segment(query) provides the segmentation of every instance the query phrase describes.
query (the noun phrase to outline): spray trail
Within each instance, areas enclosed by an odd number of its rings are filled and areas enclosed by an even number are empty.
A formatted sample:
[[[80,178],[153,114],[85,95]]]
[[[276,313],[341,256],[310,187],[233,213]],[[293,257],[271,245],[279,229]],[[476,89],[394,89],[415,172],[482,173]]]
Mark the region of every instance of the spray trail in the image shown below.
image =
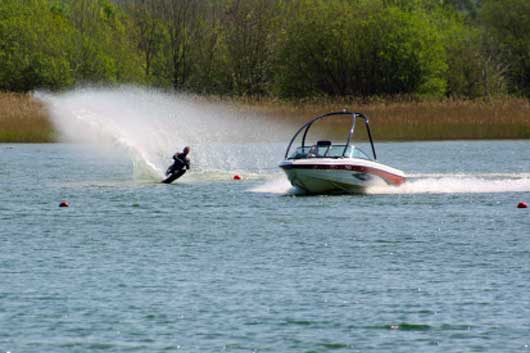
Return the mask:
[[[263,193],[284,195],[288,195],[295,194],[296,190],[290,183],[286,177],[278,177],[273,179],[267,180],[267,181],[248,190],[248,191],[258,193]]]
[[[530,192],[530,174],[524,173],[485,173],[483,174],[424,174],[412,175],[408,181],[399,187],[384,186],[372,188],[368,190],[368,194],[423,194],[427,193],[436,194],[471,193],[523,192]]]
[[[370,188],[366,193],[372,195],[399,194],[447,194],[480,193],[521,192],[530,192],[530,174],[526,173],[485,173],[481,174],[420,174],[410,175],[406,183],[398,187],[384,185]],[[276,177],[250,189],[249,192],[289,195],[293,195],[297,194],[297,190],[291,186],[286,177]]]
[[[37,93],[36,97],[42,100],[47,105],[54,124],[65,141],[93,143],[105,149],[119,148],[127,151],[133,164],[136,178],[160,179],[171,160],[171,154],[186,145],[192,146],[193,173],[203,173],[247,169],[259,171],[274,167],[281,157],[280,148],[270,142],[286,140],[285,133],[289,134],[293,129],[286,123],[281,124],[259,115],[239,112],[233,107],[209,102],[202,98],[135,87],[127,86],[116,88],[91,88],[79,89],[62,94]]]

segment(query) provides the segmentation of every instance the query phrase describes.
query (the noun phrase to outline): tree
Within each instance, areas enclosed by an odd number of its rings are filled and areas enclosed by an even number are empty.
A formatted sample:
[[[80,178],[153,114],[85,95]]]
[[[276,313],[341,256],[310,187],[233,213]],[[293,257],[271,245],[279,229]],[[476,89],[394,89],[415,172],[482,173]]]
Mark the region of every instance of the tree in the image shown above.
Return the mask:
[[[436,26],[430,22],[426,13],[405,11],[396,6],[387,6],[383,2],[371,1],[361,1],[355,4],[345,1],[300,0],[292,5],[290,12],[290,20],[284,33],[281,55],[279,78],[281,95],[312,95],[316,94],[337,95],[356,95],[360,96],[410,94],[440,95],[445,93],[446,82],[444,76],[447,68],[442,39]]]
[[[503,66],[507,68],[506,73],[510,92],[523,95],[530,97],[530,2],[527,0],[486,0],[481,10],[480,15],[488,41],[487,45],[490,49],[495,48],[494,52],[498,53]]]
[[[266,95],[272,82],[272,75],[273,47],[275,43],[275,33],[273,25],[278,13],[278,0],[232,0],[228,2],[223,23],[224,35],[228,58],[228,63],[233,92],[238,95]]]
[[[63,0],[68,4],[67,11],[77,31],[75,36],[70,44],[70,55],[75,75],[77,81],[84,82],[111,83],[141,81],[143,76],[137,53],[129,36],[130,30],[128,19],[118,6],[107,0]]]
[[[141,53],[143,58],[143,66],[146,79],[149,79],[152,75],[152,69],[153,63],[160,51],[165,37],[164,28],[162,23],[160,14],[162,13],[159,2],[155,0],[130,0],[124,3],[125,9],[130,16],[133,23],[133,40],[135,41],[137,48]]]
[[[192,64],[191,60],[194,41],[199,40],[196,38],[199,12],[199,2],[196,0],[181,0],[177,1],[169,0],[160,0],[162,13],[163,24],[168,35],[167,39],[164,44],[163,62],[158,73],[166,80],[170,81],[173,88],[177,90],[186,89],[192,72]]]
[[[66,44],[72,33],[72,28],[60,12],[53,10],[47,0],[27,0],[23,1],[11,0],[3,0],[0,4],[0,89],[25,92],[40,88],[58,89],[71,85],[73,81],[71,66],[64,54]]]
[[[189,79],[188,86],[195,92],[210,94],[231,94],[233,85],[230,67],[230,60],[227,50],[225,32],[223,24],[225,20],[226,13],[225,0],[221,1],[210,1],[202,4],[195,34],[197,40],[194,41],[191,60],[192,66],[192,74]]]

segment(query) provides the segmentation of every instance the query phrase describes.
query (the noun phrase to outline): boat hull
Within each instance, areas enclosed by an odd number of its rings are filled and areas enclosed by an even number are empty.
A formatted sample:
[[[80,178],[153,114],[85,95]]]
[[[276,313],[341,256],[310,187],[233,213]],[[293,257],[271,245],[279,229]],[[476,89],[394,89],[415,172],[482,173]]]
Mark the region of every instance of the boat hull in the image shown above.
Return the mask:
[[[405,182],[406,178],[403,172],[376,162],[360,159],[351,158],[347,159],[313,159],[285,160],[279,165],[284,171],[292,185],[308,193],[364,193],[368,188],[379,185],[392,185],[397,186]]]

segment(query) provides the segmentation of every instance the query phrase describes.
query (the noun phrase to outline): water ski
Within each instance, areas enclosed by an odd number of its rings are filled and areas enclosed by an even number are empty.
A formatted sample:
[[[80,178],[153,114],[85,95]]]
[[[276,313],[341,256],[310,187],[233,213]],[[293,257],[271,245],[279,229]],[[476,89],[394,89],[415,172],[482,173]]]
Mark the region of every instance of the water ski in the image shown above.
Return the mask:
[[[176,180],[186,173],[186,171],[185,169],[181,169],[181,170],[174,171],[174,172],[169,174],[162,182],[163,183],[169,184]]]

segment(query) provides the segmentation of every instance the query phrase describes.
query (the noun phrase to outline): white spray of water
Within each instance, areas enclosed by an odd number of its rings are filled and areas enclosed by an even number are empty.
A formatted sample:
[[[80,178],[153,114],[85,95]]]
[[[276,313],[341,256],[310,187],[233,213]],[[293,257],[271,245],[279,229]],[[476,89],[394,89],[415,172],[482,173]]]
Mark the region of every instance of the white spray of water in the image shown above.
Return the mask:
[[[127,86],[115,88],[87,88],[75,90],[61,94],[37,93],[36,97],[42,100],[47,105],[54,124],[64,140],[74,142],[88,142],[100,146],[106,151],[118,148],[127,151],[133,164],[136,178],[160,179],[167,166],[171,163],[171,155],[177,150],[188,144],[192,147],[193,172],[198,173],[252,169],[257,171],[275,167],[281,155],[271,143],[284,141],[294,128],[286,123],[279,124],[278,118],[273,121],[257,114],[242,113],[235,107],[209,102],[203,98],[136,87]]]
[[[420,174],[410,176],[406,183],[398,187],[387,186],[375,187],[368,190],[368,194],[420,194],[424,193],[439,194],[470,193],[487,193],[510,192],[530,192],[530,174],[520,173],[507,173],[503,174],[495,173],[487,174]]]
[[[276,177],[278,178],[271,179],[260,185],[254,187],[249,190],[251,192],[261,193],[280,194],[293,194],[295,191],[295,189],[290,183],[286,177]]]
[[[511,192],[530,192],[530,174],[524,173],[491,173],[487,174],[422,174],[410,175],[407,182],[398,187],[386,185],[371,187],[365,192],[372,195],[391,194],[447,194],[470,193],[488,193]],[[296,189],[293,188],[286,177],[281,178],[280,177],[269,180],[261,185],[248,190],[252,192],[289,195],[296,194]]]

